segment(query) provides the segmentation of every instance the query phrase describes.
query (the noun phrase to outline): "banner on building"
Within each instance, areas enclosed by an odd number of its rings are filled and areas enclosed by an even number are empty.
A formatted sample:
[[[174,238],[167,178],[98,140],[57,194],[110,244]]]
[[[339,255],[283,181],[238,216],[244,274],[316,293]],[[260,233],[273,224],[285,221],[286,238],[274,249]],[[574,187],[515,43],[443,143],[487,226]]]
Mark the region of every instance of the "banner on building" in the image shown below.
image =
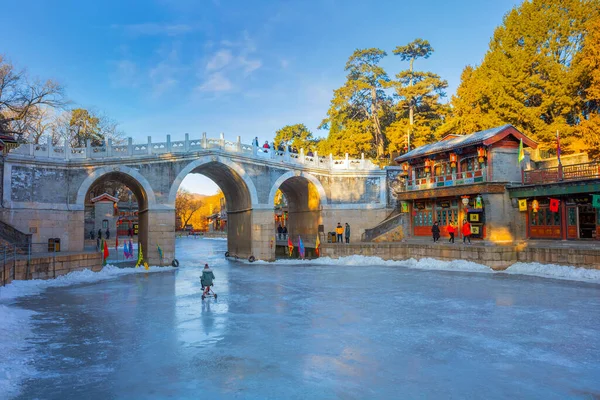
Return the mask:
[[[527,200],[525,199],[519,199],[518,202],[519,207],[519,211],[527,211]]]
[[[596,208],[600,208],[600,195],[592,195],[592,206]]]
[[[558,199],[551,198],[550,201],[550,205],[549,207],[551,212],[555,212],[555,213],[559,211],[560,200]]]
[[[409,211],[409,206],[408,202],[402,201],[401,204],[401,212],[404,213],[408,213]]]

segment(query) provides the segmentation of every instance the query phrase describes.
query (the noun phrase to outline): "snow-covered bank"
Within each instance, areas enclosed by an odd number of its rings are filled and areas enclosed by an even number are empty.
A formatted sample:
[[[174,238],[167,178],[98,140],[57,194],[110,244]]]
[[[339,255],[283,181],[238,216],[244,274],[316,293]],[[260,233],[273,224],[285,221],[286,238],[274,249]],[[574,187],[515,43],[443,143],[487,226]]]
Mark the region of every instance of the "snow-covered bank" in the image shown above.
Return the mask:
[[[35,313],[31,311],[0,305],[0,348],[0,398],[5,399],[19,395],[19,388],[23,380],[34,373],[34,369],[31,365],[33,354],[28,345],[27,340],[32,335],[31,330],[31,318]]]
[[[153,272],[162,272],[176,269],[172,267],[162,267],[152,266],[147,272],[144,267],[132,268],[121,268],[111,265],[106,265],[100,272],[94,272],[88,269],[80,271],[74,271],[54,279],[42,280],[16,280],[4,287],[0,287],[0,301],[5,300],[10,300],[25,296],[38,294],[50,287],[59,287],[85,283],[91,283],[129,274]]]
[[[537,276],[538,277],[596,283],[600,283],[600,270],[550,264],[530,263],[515,263],[507,269],[502,271],[496,271],[484,265],[464,260],[444,261],[430,258],[399,260],[384,260],[378,257],[370,256],[354,255],[336,259],[325,257],[309,260],[289,259],[277,260],[277,264],[300,265],[331,265],[364,266],[372,265],[383,266],[395,266],[418,269],[469,272],[475,272]],[[262,261],[257,261],[256,263],[269,263]]]

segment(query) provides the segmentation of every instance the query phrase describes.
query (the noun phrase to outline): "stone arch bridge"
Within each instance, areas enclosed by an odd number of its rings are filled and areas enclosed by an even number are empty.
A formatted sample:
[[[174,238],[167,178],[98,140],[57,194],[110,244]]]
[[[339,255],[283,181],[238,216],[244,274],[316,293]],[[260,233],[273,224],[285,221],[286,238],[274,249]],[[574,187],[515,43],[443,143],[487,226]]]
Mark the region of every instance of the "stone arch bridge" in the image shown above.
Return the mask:
[[[350,222],[353,240],[359,240],[363,231],[384,219],[387,212],[386,172],[367,160],[338,159],[328,156],[297,154],[267,150],[235,141],[227,141],[222,134],[219,139],[208,139],[204,133],[201,139],[190,140],[186,133],[184,141],[171,141],[168,135],[166,142],[154,143],[149,136],[147,143],[134,144],[130,137],[125,144],[114,144],[110,141],[99,147],[74,148],[63,146],[25,144],[9,153],[2,162],[2,204],[0,215],[2,221],[25,233],[31,233],[33,242],[42,243],[51,238],[60,237],[63,251],[82,251],[84,247],[84,203],[92,186],[104,180],[118,181],[128,186],[137,199],[139,207],[139,239],[147,260],[154,264],[160,263],[157,244],[163,249],[165,265],[175,257],[175,197],[180,184],[188,174],[199,173],[211,178],[222,190],[226,199],[228,212],[228,248],[231,253],[245,258],[252,255],[257,259],[272,260],[276,257],[273,242],[276,228],[273,211],[275,193],[280,188],[288,200],[290,233],[316,236],[318,225],[323,224],[326,232],[333,230],[337,222]]]

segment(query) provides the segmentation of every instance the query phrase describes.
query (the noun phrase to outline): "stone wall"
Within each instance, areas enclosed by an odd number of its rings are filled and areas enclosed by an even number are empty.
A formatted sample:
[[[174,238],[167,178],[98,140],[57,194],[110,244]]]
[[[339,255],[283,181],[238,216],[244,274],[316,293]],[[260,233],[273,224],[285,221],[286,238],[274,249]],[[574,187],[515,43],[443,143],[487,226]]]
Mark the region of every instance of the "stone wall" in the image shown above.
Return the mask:
[[[14,267],[12,262],[7,262],[5,270],[0,269],[0,282],[9,283],[14,279],[18,280],[33,279],[51,279],[75,271],[80,271],[88,268],[97,273],[102,269],[102,257],[100,252],[90,252],[88,253],[66,254],[54,256],[32,257],[29,268],[29,276],[26,276],[27,272],[27,258],[15,260]]]
[[[332,244],[324,243],[322,247],[322,256],[336,258],[355,255],[374,256],[387,260],[397,260],[431,258],[447,261],[458,260],[466,260],[485,265],[497,270],[502,270],[517,262],[529,262],[548,263],[596,269],[600,269],[600,249],[591,248],[584,250],[579,249],[551,248],[537,248],[530,245],[500,246],[473,246],[458,244],[453,245],[447,244],[378,243]]]
[[[349,222],[351,234],[350,242],[361,242],[362,233],[367,229],[373,228],[388,216],[391,210],[386,208],[378,208],[374,209],[324,209],[321,213],[325,233],[334,231],[339,221],[344,227],[346,222]]]

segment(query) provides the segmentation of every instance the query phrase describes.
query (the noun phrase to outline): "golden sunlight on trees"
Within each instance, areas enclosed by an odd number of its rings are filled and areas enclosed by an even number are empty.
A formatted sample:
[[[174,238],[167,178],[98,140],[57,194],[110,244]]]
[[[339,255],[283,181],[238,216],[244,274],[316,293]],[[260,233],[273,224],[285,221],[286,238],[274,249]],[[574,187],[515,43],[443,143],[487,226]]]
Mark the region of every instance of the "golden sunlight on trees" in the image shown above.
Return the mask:
[[[593,70],[598,68],[594,61],[594,49],[598,42],[585,38],[597,28],[600,5],[599,0],[533,0],[516,7],[506,15],[502,24],[496,30],[482,64],[474,68],[467,67],[463,73],[461,84],[452,100],[453,114],[451,121],[443,128],[446,132],[465,133],[509,123],[540,143],[541,149],[554,149],[556,132],[561,131],[561,145],[566,153],[585,149],[583,137],[584,133],[597,118],[598,104],[593,97]],[[584,55],[585,51],[590,53],[589,59]]]
[[[181,222],[178,226],[184,227],[188,225],[193,215],[201,208],[203,204],[202,200],[195,195],[184,189],[179,189],[176,196],[175,207],[176,220]]]
[[[191,225],[197,231],[206,231],[208,228],[207,217],[217,212],[221,211],[221,199],[225,199],[223,193],[219,190],[215,195],[204,195],[187,192],[186,196],[193,202],[199,206],[191,215],[184,225],[185,220],[182,218],[177,209],[177,202],[176,205],[176,215],[178,226],[179,228],[183,228],[187,225]],[[179,194],[183,190],[179,190],[177,198],[179,198]]]
[[[299,151],[303,148],[307,151],[312,150],[313,152],[316,148],[317,141],[313,137],[312,132],[303,124],[295,124],[293,125],[287,125],[276,131],[274,142],[276,147],[280,145],[287,146],[291,146],[295,148]]]

